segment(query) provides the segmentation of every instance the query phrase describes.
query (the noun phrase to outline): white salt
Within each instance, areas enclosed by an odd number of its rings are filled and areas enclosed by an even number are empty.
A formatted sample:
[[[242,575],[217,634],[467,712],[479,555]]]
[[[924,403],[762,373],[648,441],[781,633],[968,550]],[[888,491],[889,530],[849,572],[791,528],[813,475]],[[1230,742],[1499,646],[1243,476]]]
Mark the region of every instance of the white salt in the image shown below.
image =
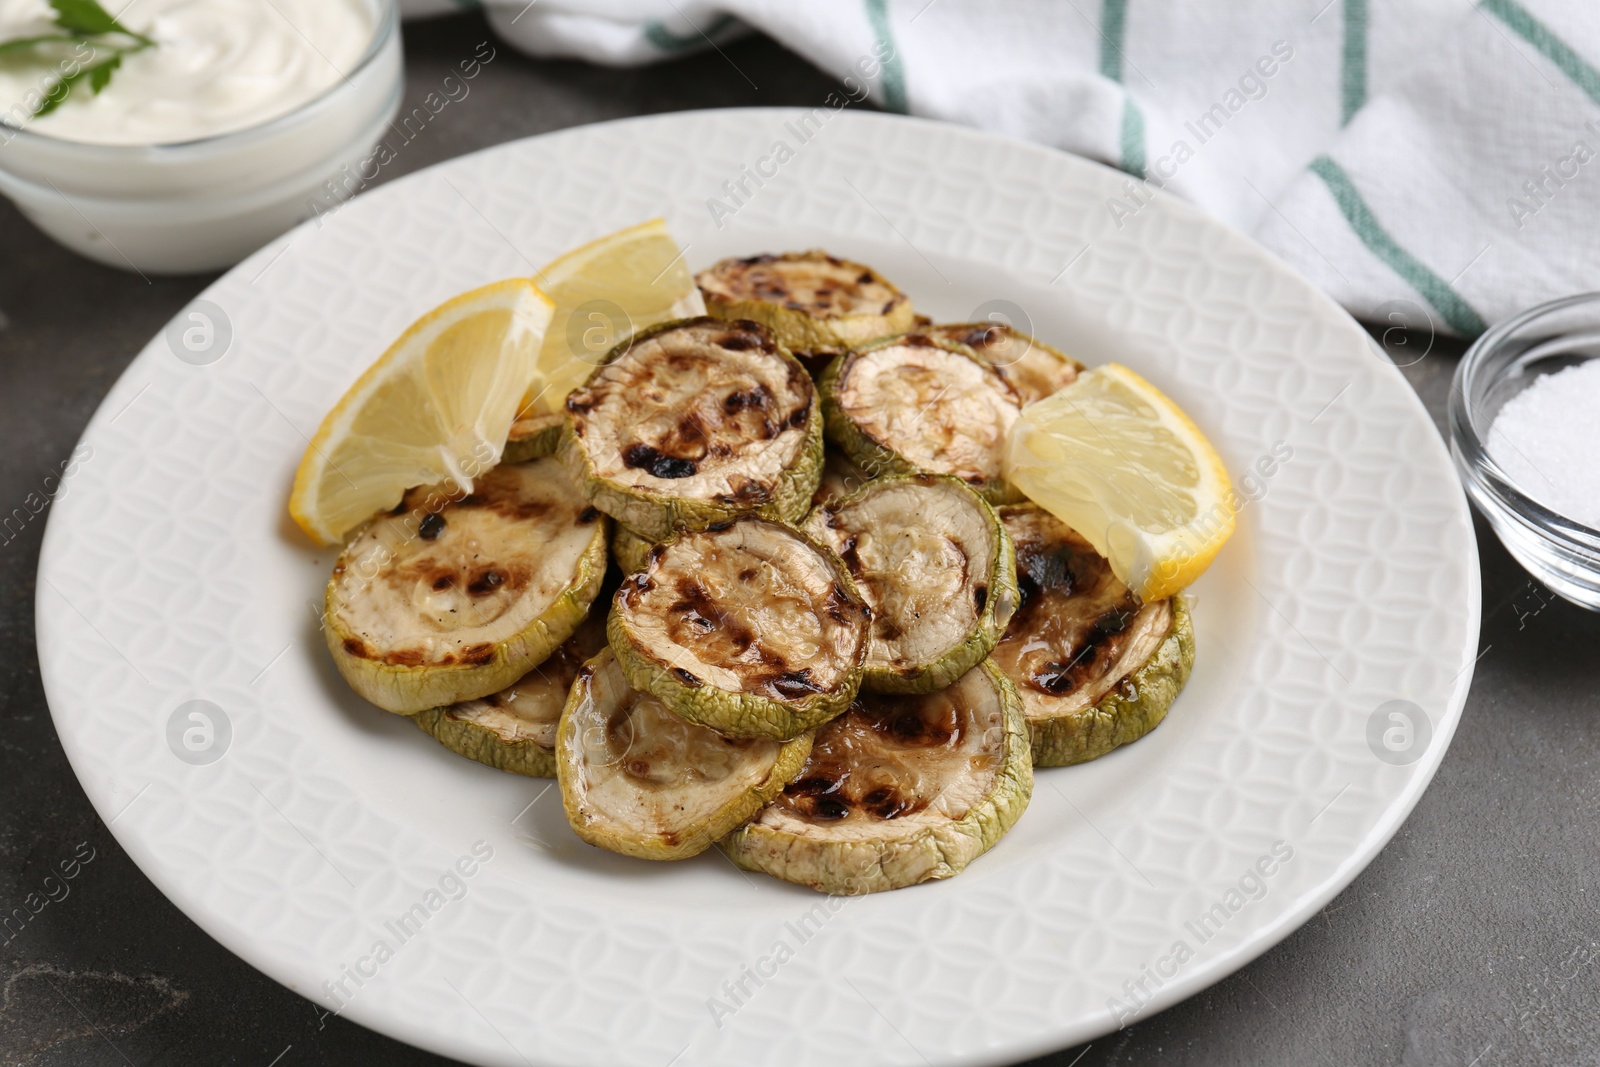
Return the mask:
[[[1487,441],[1488,453],[1518,488],[1547,508],[1591,528],[1600,529],[1600,359],[1593,359],[1538,378],[1503,406],[1491,425]]]

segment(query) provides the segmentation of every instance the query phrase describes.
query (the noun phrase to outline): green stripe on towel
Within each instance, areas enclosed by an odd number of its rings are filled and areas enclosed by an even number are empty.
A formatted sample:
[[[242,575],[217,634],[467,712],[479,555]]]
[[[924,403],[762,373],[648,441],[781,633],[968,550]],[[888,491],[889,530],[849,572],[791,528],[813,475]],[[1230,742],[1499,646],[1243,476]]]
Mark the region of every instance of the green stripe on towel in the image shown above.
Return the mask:
[[[901,114],[909,114],[904,64],[892,36],[886,0],[865,0],[866,12],[876,40],[887,48],[887,54],[882,63],[881,83],[885,107],[889,110]]]
[[[1100,73],[1113,81],[1122,82],[1123,46],[1126,30],[1127,0],[1103,0],[1101,26]]]
[[[1145,129],[1142,113],[1130,96],[1124,102],[1121,125],[1121,169],[1141,179],[1146,177]]]
[[[1127,0],[1103,0],[1101,22],[1100,72],[1105,78],[1121,83],[1124,61],[1123,46],[1126,34]],[[1143,180],[1146,173],[1146,142],[1144,118],[1140,109],[1130,96],[1125,96],[1121,119],[1120,136],[1121,169]]]
[[[1466,336],[1474,336],[1486,330],[1486,324],[1480,315],[1441,278],[1397,243],[1378,221],[1345,171],[1329,157],[1319,155],[1310,165],[1310,169],[1323,180],[1352,229],[1367,248],[1423,296],[1455,331]]]
[[[1368,28],[1368,0],[1343,0],[1344,34],[1342,58],[1341,126],[1347,125],[1358,110],[1365,104],[1367,96]]]
[[[1600,104],[1600,72],[1547,27],[1514,0],[1483,0],[1482,9],[1496,16],[1510,29],[1532,45],[1594,101]],[[1574,5],[1580,9],[1585,5]]]

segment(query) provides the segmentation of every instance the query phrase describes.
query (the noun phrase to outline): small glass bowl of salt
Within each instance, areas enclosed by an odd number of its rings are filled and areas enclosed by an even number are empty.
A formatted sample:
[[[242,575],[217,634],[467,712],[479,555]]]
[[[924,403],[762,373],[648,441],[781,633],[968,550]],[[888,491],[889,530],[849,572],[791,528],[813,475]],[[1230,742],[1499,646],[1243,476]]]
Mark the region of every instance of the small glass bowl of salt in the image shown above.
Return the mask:
[[[1465,487],[1509,552],[1534,576],[1559,595],[1590,610],[1600,611],[1600,293],[1589,293],[1543,304],[1493,327],[1473,344],[1457,368],[1449,404],[1452,456]]]

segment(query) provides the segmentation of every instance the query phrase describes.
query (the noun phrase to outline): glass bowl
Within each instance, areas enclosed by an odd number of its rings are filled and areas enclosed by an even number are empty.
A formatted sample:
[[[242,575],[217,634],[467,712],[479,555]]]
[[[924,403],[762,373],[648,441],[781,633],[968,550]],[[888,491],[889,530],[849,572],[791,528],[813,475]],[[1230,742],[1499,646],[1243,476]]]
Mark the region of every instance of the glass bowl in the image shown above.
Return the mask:
[[[1505,547],[1533,576],[1563,598],[1591,610],[1600,611],[1600,532],[1549,509],[1513,482],[1491,456],[1486,446],[1490,427],[1502,406],[1541,376],[1600,357],[1600,292],[1567,297],[1536,307],[1491,328],[1471,346],[1456,370],[1449,402],[1449,420],[1452,457],[1469,496],[1488,521]]]
[[[374,35],[362,57],[346,77],[295,110],[251,127],[187,142],[144,145],[109,145],[64,140],[0,122],[0,189],[35,225],[62,245],[106,265],[148,273],[188,273],[226,268],[315,213],[332,210],[374,175],[364,173],[373,150],[398,112],[403,86],[403,59],[395,0],[366,0],[374,15]]]

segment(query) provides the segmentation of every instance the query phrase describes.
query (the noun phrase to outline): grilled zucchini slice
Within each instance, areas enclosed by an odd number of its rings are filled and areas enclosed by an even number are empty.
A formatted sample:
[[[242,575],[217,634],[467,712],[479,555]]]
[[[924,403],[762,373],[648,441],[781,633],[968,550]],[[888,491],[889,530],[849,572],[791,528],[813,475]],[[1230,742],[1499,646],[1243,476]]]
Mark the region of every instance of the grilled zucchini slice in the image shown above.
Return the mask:
[[[935,339],[964,344],[1014,388],[1023,406],[1044,398],[1075,381],[1084,368],[1082,364],[1054,348],[1003,323],[976,322],[931,326],[918,332]]]
[[[956,476],[994,503],[1004,503],[1019,497],[1003,479],[1001,461],[1007,434],[1019,415],[1022,404],[1010,384],[963,345],[914,333],[881,341],[843,355],[828,367],[819,383],[828,436],[861,468],[900,473],[923,472]]]
[[[864,666],[863,688],[881,692],[922,693],[945,688],[989,655],[1017,606],[1015,559],[1010,539],[992,506],[957,479],[944,476],[908,475],[876,480],[843,501],[819,506],[808,518],[803,530],[840,556],[872,612],[872,639]]]
[[[558,721],[580,667],[606,646],[604,615],[593,613],[572,637],[541,663],[508,688],[480,699],[421,712],[411,718],[418,726],[452,751],[503,771],[536,777],[555,777],[555,744]]]
[[[667,324],[644,332],[613,350],[586,383],[566,398],[567,420],[559,448],[563,461],[589,501],[635,533],[651,541],[664,540],[680,528],[697,528],[748,513],[796,522],[808,508],[820,474],[823,446],[818,400],[810,376],[765,327],[751,322],[724,322],[704,317]]]
[[[833,894],[860,894],[888,890],[954,875],[995,844],[1019,818],[1031,798],[1033,778],[1026,727],[1015,690],[997,667],[987,659],[942,691],[914,696],[864,695],[848,712],[818,730],[810,756],[794,780],[750,822],[726,838],[721,846],[736,865]]]
[[[798,354],[848,349],[911,329],[916,317],[909,298],[870,267],[829,255],[820,249],[804,252],[725,259],[695,276],[710,315],[727,320],[751,320],[767,325],[784,345]]]
[[[325,594],[325,635],[337,667],[357,693],[385,710],[407,714],[487,696],[515,682],[572,635],[598,593],[606,571],[606,517],[586,504],[556,461],[549,459],[499,466],[479,478],[469,496],[427,488],[411,489],[395,512],[379,516],[351,540],[338,559]]]
[[[817,726],[843,711],[858,691],[869,640],[869,611],[836,556],[791,528],[762,519],[748,518],[680,536],[652,550],[646,567],[625,580],[616,595],[608,623],[608,638],[631,685],[653,694],[686,719],[731,737],[787,740]]]
[[[1180,596],[1142,605],[1110,570],[1109,563],[1072,529],[1035,504],[1023,504],[999,509],[1015,545],[1021,602],[992,657],[1018,688],[1031,732],[1035,766],[1063,766],[1091,760],[1145,735],[1159,724],[1188,679],[1195,657],[1194,637],[1187,606]]]
[[[546,457],[554,454],[560,439],[565,416],[558,414],[531,414],[517,419],[510,429],[501,462],[516,464]]]
[[[797,773],[813,746],[810,733],[787,741],[730,738],[683,720],[653,696],[631,689],[613,654],[607,648],[581,669],[561,716],[557,737],[556,773],[569,822],[579,837],[602,848],[643,859],[674,860],[695,855],[741,824],[762,807]]]

